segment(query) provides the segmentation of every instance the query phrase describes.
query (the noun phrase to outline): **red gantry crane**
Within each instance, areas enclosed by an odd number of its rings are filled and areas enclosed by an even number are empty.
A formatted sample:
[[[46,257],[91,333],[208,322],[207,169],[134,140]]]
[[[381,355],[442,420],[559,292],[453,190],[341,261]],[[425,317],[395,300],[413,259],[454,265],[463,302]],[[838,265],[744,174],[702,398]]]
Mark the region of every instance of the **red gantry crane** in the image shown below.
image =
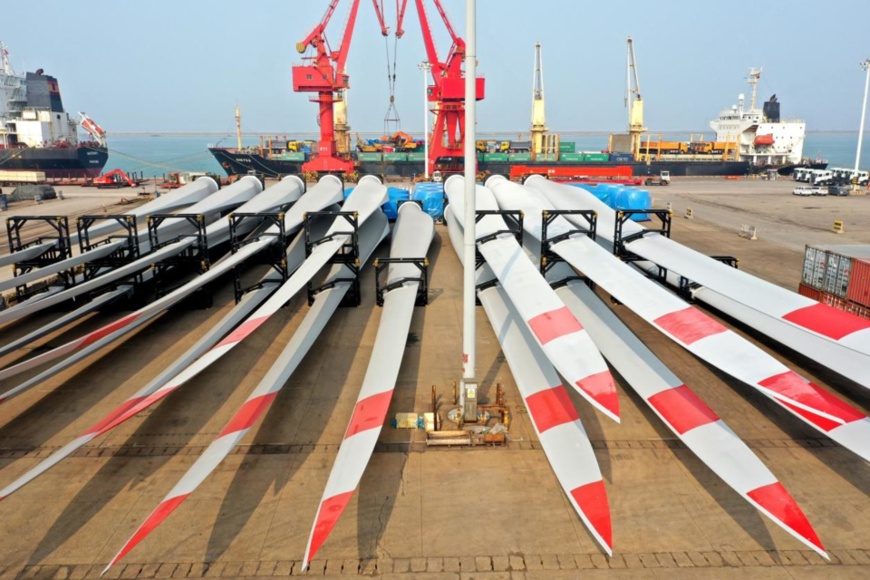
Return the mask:
[[[341,103],[343,92],[349,88],[349,75],[344,71],[359,5],[359,0],[353,0],[339,51],[332,51],[325,35],[326,28],[340,0],[332,0],[322,20],[305,39],[296,46],[298,53],[304,53],[311,46],[315,51],[315,56],[303,58],[310,62],[292,67],[293,88],[294,92],[313,92],[318,94],[310,100],[319,103],[319,115],[320,135],[317,152],[302,166],[303,172],[330,173],[351,173],[356,169],[348,151],[339,154],[336,139],[335,103]],[[372,0],[384,36],[389,35],[389,28],[385,25],[383,5],[383,0]],[[345,112],[342,108],[340,114],[343,130],[347,131]],[[395,36],[401,37],[403,33],[399,19]],[[399,2],[408,0],[397,0],[397,13]]]
[[[426,13],[423,0],[415,0],[433,81],[432,85],[428,87],[428,99],[436,116],[431,137],[427,136],[429,143],[429,157],[428,162],[430,170],[438,168],[460,169],[464,153],[465,72],[463,66],[465,54],[465,41],[456,34],[440,1],[434,0],[435,5],[452,40],[452,45],[444,61],[439,59]],[[476,100],[483,100],[485,91],[485,79],[477,76],[475,85],[476,91]]]
[[[349,77],[344,71],[359,5],[359,0],[353,0],[339,51],[332,51],[325,35],[326,28],[340,0],[332,0],[322,20],[303,41],[296,46],[298,52],[303,53],[310,47],[314,47],[315,55],[304,59],[310,62],[292,67],[293,91],[298,92],[313,92],[318,94],[310,100],[319,103],[319,113],[320,135],[317,152],[303,166],[304,172],[331,173],[353,173],[355,164],[348,154],[339,154],[336,147],[334,113],[335,93],[347,89],[349,85]]]

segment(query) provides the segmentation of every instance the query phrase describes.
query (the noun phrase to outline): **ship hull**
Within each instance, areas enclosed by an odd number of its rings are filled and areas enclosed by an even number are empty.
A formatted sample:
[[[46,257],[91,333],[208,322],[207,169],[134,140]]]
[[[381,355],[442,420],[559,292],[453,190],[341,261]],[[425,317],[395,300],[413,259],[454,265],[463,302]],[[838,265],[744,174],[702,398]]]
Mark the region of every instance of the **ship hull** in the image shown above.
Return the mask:
[[[585,168],[591,169],[610,168],[629,166],[632,170],[633,176],[652,176],[668,170],[672,176],[682,177],[687,176],[737,176],[750,174],[750,164],[744,161],[693,161],[667,160],[660,161],[625,163],[601,162],[597,163],[571,162],[527,162],[521,164],[531,169],[548,167],[575,168],[580,176]],[[255,153],[241,153],[233,150],[221,148],[209,148],[210,151],[229,176],[246,174],[252,172],[263,174],[270,177],[301,173],[302,162],[269,159]],[[423,161],[387,162],[376,161],[372,162],[363,161],[358,163],[358,171],[362,176],[366,174],[412,178],[424,174],[424,165]],[[515,164],[510,162],[489,162],[481,161],[478,165],[479,171],[508,175]]]
[[[98,176],[104,168],[108,158],[108,150],[103,147],[81,147],[57,148],[36,148],[0,149],[0,169],[15,171],[36,171],[45,173],[47,178],[90,178]]]

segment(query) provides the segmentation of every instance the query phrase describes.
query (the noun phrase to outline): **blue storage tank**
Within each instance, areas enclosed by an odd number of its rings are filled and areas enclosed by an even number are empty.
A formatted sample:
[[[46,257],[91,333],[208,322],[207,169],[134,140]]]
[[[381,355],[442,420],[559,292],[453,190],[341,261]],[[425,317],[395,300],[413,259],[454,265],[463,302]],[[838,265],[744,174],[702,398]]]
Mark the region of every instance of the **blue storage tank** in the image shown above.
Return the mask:
[[[444,189],[443,182],[419,182],[414,187],[411,199],[422,201],[424,211],[435,219],[442,219],[444,210]]]
[[[651,197],[648,190],[638,189],[631,187],[623,187],[615,193],[614,202],[611,206],[615,209],[649,209],[651,206]],[[630,217],[634,221],[647,221],[650,219],[647,213],[641,213]]]
[[[391,221],[395,221],[398,216],[398,202],[401,200],[406,200],[410,199],[410,194],[409,190],[395,187],[388,187],[388,201],[382,205],[382,209],[387,217]]]
[[[598,199],[612,208],[614,204],[617,194],[621,187],[619,184],[615,184],[599,183],[594,193]]]
[[[606,184],[578,183],[569,183],[569,185],[585,190],[604,203],[608,203],[610,192],[612,185]]]

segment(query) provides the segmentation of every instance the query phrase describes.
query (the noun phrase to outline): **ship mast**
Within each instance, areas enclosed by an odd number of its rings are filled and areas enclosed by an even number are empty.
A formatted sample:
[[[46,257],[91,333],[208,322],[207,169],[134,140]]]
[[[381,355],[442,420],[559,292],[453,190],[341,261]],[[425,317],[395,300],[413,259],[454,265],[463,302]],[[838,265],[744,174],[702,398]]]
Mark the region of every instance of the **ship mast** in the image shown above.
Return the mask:
[[[14,73],[9,58],[9,54],[5,44],[0,40],[0,63],[2,63],[2,68],[3,72],[7,75],[13,75]]]
[[[750,110],[755,110],[756,106],[757,98],[757,85],[762,73],[762,68],[754,69],[756,68],[750,68],[747,80],[751,88],[751,93]]]
[[[237,134],[237,150],[240,151],[242,150],[242,140],[241,119],[240,108],[238,102],[236,102],[235,107],[235,115]]]

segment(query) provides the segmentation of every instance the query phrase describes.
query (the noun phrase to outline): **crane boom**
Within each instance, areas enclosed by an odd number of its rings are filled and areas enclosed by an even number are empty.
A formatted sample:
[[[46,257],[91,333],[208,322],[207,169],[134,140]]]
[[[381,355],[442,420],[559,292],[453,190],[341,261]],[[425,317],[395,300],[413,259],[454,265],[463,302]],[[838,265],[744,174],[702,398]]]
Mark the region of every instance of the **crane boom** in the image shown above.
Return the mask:
[[[629,106],[629,132],[631,139],[632,154],[637,158],[639,154],[641,135],[648,130],[644,125],[643,100],[640,91],[638,69],[636,61],[633,43],[633,39],[628,36],[627,41],[626,94],[625,100],[627,108]]]
[[[428,101],[433,104],[433,111],[436,117],[431,136],[427,136],[429,150],[428,169],[433,170],[440,159],[447,159],[451,170],[456,169],[456,160],[464,157],[465,115],[465,73],[463,65],[466,49],[464,40],[456,35],[448,16],[440,0],[433,1],[452,40],[452,46],[443,61],[438,55],[423,0],[415,0],[428,60],[431,66],[432,83],[427,90]],[[485,91],[485,83],[483,78],[479,77],[475,80],[476,100],[483,100]]]

